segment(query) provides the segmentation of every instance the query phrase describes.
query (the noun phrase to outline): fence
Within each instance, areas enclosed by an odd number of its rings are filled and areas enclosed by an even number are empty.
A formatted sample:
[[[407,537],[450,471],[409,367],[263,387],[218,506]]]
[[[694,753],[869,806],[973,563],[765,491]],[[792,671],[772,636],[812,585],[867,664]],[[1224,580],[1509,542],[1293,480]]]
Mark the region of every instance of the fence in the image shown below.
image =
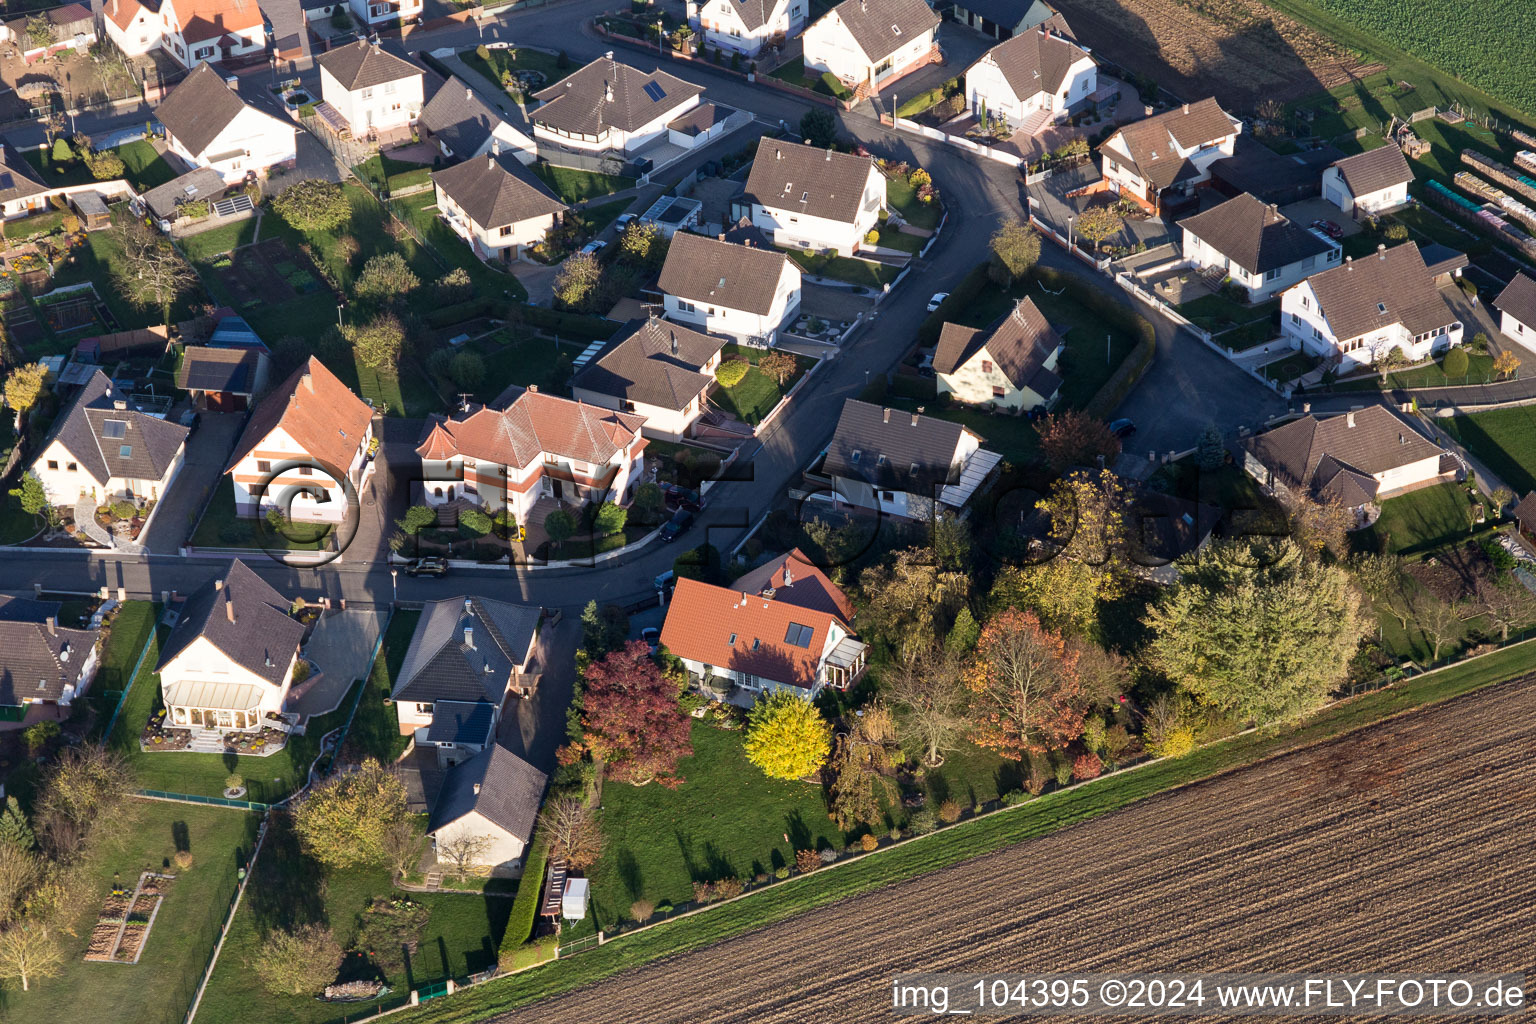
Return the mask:
[[[211,797],[144,789],[136,790],[137,796],[158,800],[212,806],[219,806],[248,811],[265,812],[273,805],[259,802],[218,797]]]
[[[1015,167],[1023,166],[1024,158],[1001,152],[991,147],[984,146],[967,139],[924,126],[905,118],[895,116],[894,124],[897,128],[911,132],[932,140],[948,144],[976,155]]]
[[[219,954],[244,892],[253,874],[250,868],[254,865],[267,831],[268,819],[264,817],[259,827],[256,840],[242,875],[235,886],[219,920],[219,937],[209,954],[183,1020],[183,1024],[191,1024],[211,976]]]

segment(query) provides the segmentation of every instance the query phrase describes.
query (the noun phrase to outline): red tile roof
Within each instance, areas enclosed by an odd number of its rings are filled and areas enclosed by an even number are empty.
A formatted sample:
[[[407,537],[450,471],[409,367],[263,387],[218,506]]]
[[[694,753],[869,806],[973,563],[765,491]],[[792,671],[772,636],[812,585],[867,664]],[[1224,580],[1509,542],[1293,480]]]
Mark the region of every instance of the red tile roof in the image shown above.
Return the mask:
[[[836,615],[845,625],[852,622],[856,612],[852,602],[803,552],[797,548],[748,572],[733,582],[734,590],[758,593],[772,589],[775,600]]]
[[[437,421],[416,450],[425,460],[440,461],[462,455],[507,466],[527,467],[547,453],[601,465],[633,441],[646,419],[642,416],[622,413],[535,391],[525,391],[503,410],[481,407],[460,418]]]
[[[273,430],[280,427],[311,457],[326,466],[344,473],[349,468],[372,418],[374,412],[313,355],[258,404],[227,467],[226,473],[253,451]]]
[[[720,587],[685,578],[678,581],[662,631],[661,642],[677,657],[809,689],[815,685],[819,660],[835,617],[831,614],[754,593]],[[792,625],[810,628],[803,647],[787,640]]]

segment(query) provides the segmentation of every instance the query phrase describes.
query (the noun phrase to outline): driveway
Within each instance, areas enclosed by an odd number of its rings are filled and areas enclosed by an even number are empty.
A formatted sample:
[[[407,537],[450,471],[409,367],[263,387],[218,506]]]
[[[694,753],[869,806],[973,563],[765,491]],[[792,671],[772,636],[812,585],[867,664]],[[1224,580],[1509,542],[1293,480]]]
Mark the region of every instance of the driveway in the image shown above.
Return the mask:
[[[303,655],[315,665],[315,674],[290,692],[286,709],[308,717],[327,713],[339,707],[354,682],[367,676],[370,670],[375,645],[387,619],[387,610],[382,604],[368,608],[351,608],[335,610],[322,615],[303,650]]]
[[[296,164],[293,170],[275,173],[268,178],[264,188],[269,195],[274,195],[303,180],[316,179],[337,183],[343,179],[342,170],[332,153],[310,132],[300,129],[296,135]]]
[[[831,287],[807,282],[802,285],[800,312],[831,320],[852,322],[860,313],[866,313],[875,308],[873,296],[856,294],[848,288]]]
[[[159,554],[175,554],[188,538],[194,522],[206,504],[215,487],[221,482],[223,471],[245,422],[245,414],[203,412],[197,427],[188,438],[184,463],[167,494],[159,503],[143,545],[148,552]]]
[[[567,614],[560,623],[552,628],[546,623],[540,634],[547,637],[544,657],[544,671],[533,697],[526,700],[513,700],[504,711],[498,729],[498,741],[547,775],[555,769],[555,751],[566,739],[566,712],[573,696],[575,673],[575,655],[580,635],[579,617]]]

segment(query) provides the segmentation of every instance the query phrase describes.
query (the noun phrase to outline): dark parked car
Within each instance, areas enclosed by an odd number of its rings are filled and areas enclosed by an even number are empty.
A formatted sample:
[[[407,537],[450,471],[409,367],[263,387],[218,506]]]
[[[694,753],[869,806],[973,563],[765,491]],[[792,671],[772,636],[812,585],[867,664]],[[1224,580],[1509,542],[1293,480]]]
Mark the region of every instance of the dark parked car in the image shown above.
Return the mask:
[[[1126,418],[1122,418],[1111,422],[1108,427],[1116,437],[1121,439],[1128,438],[1136,432],[1136,424],[1130,419]]]
[[[647,627],[641,631],[640,639],[648,645],[651,654],[655,655],[660,643],[660,630],[655,627]]]
[[[675,539],[690,528],[696,518],[694,513],[685,508],[680,508],[666,524],[661,528],[660,537],[663,542],[669,542]]]
[[[1342,239],[1344,235],[1343,227],[1332,220],[1324,219],[1316,219],[1309,225],[1316,230],[1335,240]]]
[[[665,506],[670,509],[684,509],[696,513],[701,510],[703,506],[702,497],[699,492],[671,483],[664,482],[660,484],[663,494]]]
[[[413,577],[424,576],[443,576],[447,574],[449,567],[445,558],[438,557],[420,557],[407,562],[404,568],[406,574]]]

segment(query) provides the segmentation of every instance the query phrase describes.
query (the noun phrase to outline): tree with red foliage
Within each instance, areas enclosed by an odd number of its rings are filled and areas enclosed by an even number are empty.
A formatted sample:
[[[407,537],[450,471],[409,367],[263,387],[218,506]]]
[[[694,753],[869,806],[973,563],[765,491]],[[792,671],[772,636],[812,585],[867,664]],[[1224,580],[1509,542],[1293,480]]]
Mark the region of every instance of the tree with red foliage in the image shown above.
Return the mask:
[[[652,781],[674,788],[686,780],[676,772],[679,760],[691,755],[691,717],[679,706],[677,685],[664,678],[643,641],[633,641],[588,666],[583,679],[581,716],[586,747],[604,766],[610,779],[640,786]]]
[[[1072,764],[1072,777],[1078,781],[1082,781],[1098,777],[1102,772],[1103,765],[1099,757],[1090,753],[1085,753],[1075,758]]]
[[[1053,470],[1058,473],[1073,466],[1096,466],[1098,456],[1104,456],[1105,466],[1112,466],[1121,451],[1120,441],[1104,422],[1079,411],[1070,409],[1059,413],[1047,414],[1038,429],[1040,450]]]
[[[1027,755],[1062,748],[1083,734],[1086,713],[1093,701],[1079,670],[1080,650],[1066,642],[1061,634],[1044,629],[1035,613],[1009,608],[991,619],[981,633],[967,681],[976,698],[973,741],[1013,759],[1022,759]]]

